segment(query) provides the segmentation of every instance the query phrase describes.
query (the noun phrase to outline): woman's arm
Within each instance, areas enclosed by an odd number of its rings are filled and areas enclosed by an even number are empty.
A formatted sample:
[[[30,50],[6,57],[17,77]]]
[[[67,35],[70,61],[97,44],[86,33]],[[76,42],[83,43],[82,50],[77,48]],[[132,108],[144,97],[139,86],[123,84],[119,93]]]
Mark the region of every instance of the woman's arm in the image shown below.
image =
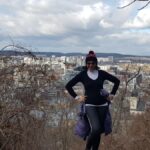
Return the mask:
[[[82,76],[80,72],[79,74],[78,74],[67,83],[65,87],[69,94],[70,94],[74,99],[77,95],[74,90],[73,87],[73,86],[79,82],[81,82],[82,78]]]
[[[102,71],[103,75],[105,80],[112,81],[110,82],[114,83],[114,85],[110,94],[115,95],[118,89],[120,82],[120,80],[116,77],[108,73],[109,72]]]

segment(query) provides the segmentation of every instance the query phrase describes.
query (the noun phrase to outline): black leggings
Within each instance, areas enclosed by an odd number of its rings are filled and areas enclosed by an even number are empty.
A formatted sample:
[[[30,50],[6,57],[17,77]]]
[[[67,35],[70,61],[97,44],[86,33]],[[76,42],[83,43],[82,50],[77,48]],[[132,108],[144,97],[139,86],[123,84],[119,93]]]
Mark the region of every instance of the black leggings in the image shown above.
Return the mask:
[[[99,145],[100,143],[101,133],[105,132],[104,131],[104,122],[106,115],[107,109],[108,111],[108,106],[102,106],[98,107],[92,106],[86,106],[85,108],[87,116],[88,119],[91,127],[91,132],[87,140],[86,146],[86,150],[91,150],[92,147],[92,150],[98,150]]]

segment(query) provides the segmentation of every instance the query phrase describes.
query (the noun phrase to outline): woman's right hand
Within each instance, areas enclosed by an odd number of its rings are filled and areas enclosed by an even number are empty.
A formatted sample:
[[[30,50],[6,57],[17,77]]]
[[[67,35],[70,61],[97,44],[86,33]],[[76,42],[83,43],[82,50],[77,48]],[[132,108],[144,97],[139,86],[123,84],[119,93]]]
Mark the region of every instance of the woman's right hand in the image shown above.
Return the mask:
[[[108,101],[112,101],[114,99],[114,95],[110,94],[109,95],[107,98]]]
[[[74,99],[78,102],[81,103],[85,101],[87,97],[88,96],[81,95],[83,96],[78,96]]]

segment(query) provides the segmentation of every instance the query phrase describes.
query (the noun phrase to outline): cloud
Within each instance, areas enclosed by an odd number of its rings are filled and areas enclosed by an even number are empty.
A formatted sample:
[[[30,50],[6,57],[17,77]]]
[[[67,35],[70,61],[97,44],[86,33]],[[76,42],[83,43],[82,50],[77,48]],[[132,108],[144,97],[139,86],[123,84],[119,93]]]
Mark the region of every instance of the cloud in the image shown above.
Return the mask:
[[[15,42],[22,43],[26,45],[30,45],[33,47],[38,48],[42,51],[61,51],[62,49],[67,52],[71,51],[86,52],[90,48],[94,49],[99,52],[114,52],[112,51],[124,53],[124,48],[130,54],[132,49],[135,53],[136,49],[138,49],[140,54],[140,48],[146,50],[150,46],[149,41],[149,27],[150,23],[149,10],[147,9],[137,12],[137,5],[133,5],[127,8],[123,9],[117,9],[117,7],[125,4],[129,2],[129,0],[120,1],[90,0],[62,0],[64,1],[56,0],[28,0],[24,1],[20,0],[0,0],[0,29],[1,39],[3,38],[5,40],[1,40],[0,46],[4,44],[6,40],[6,37],[11,36]]]
[[[82,29],[90,27],[93,24],[98,21],[103,17],[104,17],[108,10],[108,8],[101,3],[102,2],[92,4],[80,5],[74,1],[68,2],[67,1],[61,2],[49,0],[50,1],[41,0],[37,2],[38,1],[32,0],[28,0],[24,3],[19,3],[21,2],[16,0],[16,1],[11,2],[8,6],[8,3],[4,1],[2,3],[6,6],[10,8],[14,11],[16,10],[16,12],[15,16],[13,16],[9,14],[7,16],[3,16],[3,14],[1,14],[1,18],[3,18],[1,25],[5,32],[10,33],[14,36],[27,36],[35,34],[36,35],[44,34],[45,35],[49,35],[62,34],[75,29]],[[6,30],[4,29],[7,28]]]
[[[125,28],[149,28],[150,26],[150,14],[149,16],[150,12],[150,9],[146,8],[142,10],[138,12],[138,13],[135,17],[134,19],[130,20],[129,20],[126,22],[125,23],[123,26]]]
[[[139,45],[140,44],[149,44],[150,42],[150,37],[149,39],[150,33],[150,32],[145,32],[147,33],[140,31],[142,32],[137,32],[134,30],[133,29],[131,33],[131,31],[129,32],[130,31],[125,31],[121,33],[117,33],[109,35],[110,38],[114,38],[119,40],[122,41],[128,40],[133,41],[137,44]]]
[[[103,28],[109,28],[113,26],[114,25],[110,23],[105,21],[106,20],[102,20],[101,19],[100,24]]]

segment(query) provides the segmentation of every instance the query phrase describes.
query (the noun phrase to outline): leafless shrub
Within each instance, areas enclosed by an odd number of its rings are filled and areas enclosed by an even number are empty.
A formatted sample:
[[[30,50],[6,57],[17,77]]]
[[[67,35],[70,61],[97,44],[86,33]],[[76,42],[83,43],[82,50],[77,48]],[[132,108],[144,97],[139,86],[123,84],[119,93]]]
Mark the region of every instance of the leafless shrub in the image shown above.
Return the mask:
[[[47,109],[48,111],[49,104],[48,100],[43,96],[43,92],[48,94],[48,90],[52,90],[50,89],[54,88],[50,85],[55,82],[54,76],[55,72],[52,70],[46,70],[40,65],[32,65],[20,63],[13,63],[14,59],[16,61],[17,57],[13,56],[14,57],[8,56],[1,56],[0,59],[1,63],[0,72],[0,95],[1,93],[0,102],[0,150],[6,149],[7,150],[11,149],[19,150],[34,149],[38,150],[44,149],[43,147],[46,140],[48,136],[45,131],[48,120],[47,121],[48,116]],[[35,60],[36,56],[31,52],[24,48],[17,45],[8,45],[3,48],[2,51],[7,47],[12,46],[16,48],[27,52],[24,53]]]
[[[115,108],[116,109],[112,112],[113,116],[113,133],[107,137],[104,137],[102,143],[101,142],[102,148],[101,146],[102,150],[146,150],[150,149],[150,143],[149,139],[150,135],[149,131],[150,123],[149,117],[150,113],[149,109],[145,110],[145,112],[139,115],[135,115],[135,116],[129,114],[129,108],[124,108],[122,103],[126,101],[126,97],[130,95],[131,94],[128,90],[128,86],[130,82],[140,74],[141,70],[141,68],[139,68],[136,73],[132,76],[129,77],[127,76],[123,79],[125,79],[125,83],[123,88],[119,90],[119,93],[115,100],[113,104]],[[150,95],[150,93],[148,93],[148,89],[146,92],[144,89],[145,94],[146,95]],[[129,65],[126,70],[126,75],[129,75],[128,74]],[[139,89],[142,90],[144,90],[143,89]]]
[[[75,141],[83,142],[78,139],[73,133],[73,130],[75,121],[73,115],[76,115],[76,109],[73,102],[64,92],[64,85],[58,82],[59,77],[54,70],[50,68],[50,65],[44,64],[27,64],[20,61],[16,62],[18,58],[18,54],[16,56],[7,56],[1,55],[0,59],[1,63],[0,70],[0,91],[1,95],[0,100],[0,149],[3,150],[21,150],[25,150],[29,149],[36,150],[62,150],[72,150],[78,146]],[[35,60],[35,61],[39,59],[38,57],[33,55],[32,52],[29,52],[24,48],[14,44],[3,47],[2,51],[13,46],[15,50],[23,52],[25,51],[25,55]]]

